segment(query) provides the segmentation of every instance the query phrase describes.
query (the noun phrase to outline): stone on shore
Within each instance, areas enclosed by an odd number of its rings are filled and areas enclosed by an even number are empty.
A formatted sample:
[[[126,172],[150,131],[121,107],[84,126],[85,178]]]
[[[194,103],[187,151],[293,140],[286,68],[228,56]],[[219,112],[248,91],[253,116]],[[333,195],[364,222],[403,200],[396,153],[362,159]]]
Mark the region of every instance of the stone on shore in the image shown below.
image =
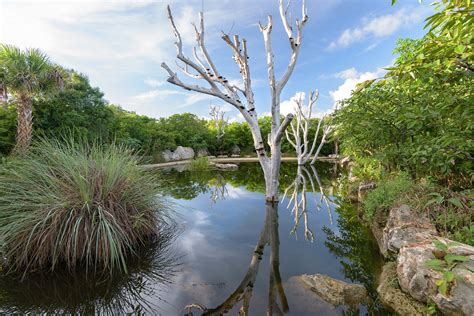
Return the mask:
[[[328,276],[319,274],[313,275],[304,275],[300,276],[301,281],[322,299],[327,302],[335,306],[342,305],[354,305],[363,304],[368,302],[368,296],[367,291],[364,286],[357,284],[351,284],[338,280],[332,278]]]
[[[380,302],[389,307],[398,315],[424,315],[426,310],[425,305],[412,298],[411,296],[401,291],[398,286],[396,268],[397,266],[395,262],[389,262],[384,265],[382,273],[380,276],[379,283],[377,290]]]
[[[186,147],[178,146],[174,152],[167,150],[163,151],[162,154],[163,159],[167,162],[174,161],[186,160],[194,158],[195,154],[193,149],[189,147]]]
[[[236,164],[225,164],[217,163],[213,164],[215,168],[216,168],[220,170],[236,170],[238,169],[238,165]]]
[[[466,257],[470,260],[464,263],[460,263],[451,271],[455,274],[455,279],[447,295],[440,294],[435,281],[442,279],[442,272],[428,268],[426,264],[427,260],[436,259],[433,253],[438,251],[434,244],[428,241],[411,244],[407,244],[400,249],[397,264],[397,273],[400,286],[402,290],[418,300],[426,303],[431,301],[435,303],[440,311],[446,315],[474,315],[474,247],[442,238],[437,238],[441,241],[449,245],[447,253]]]
[[[431,242],[438,234],[435,227],[425,215],[416,213],[407,205],[401,205],[400,207],[396,207],[391,209],[386,225],[383,231],[381,247],[381,252],[386,258],[397,254],[402,246],[409,244],[427,241]]]

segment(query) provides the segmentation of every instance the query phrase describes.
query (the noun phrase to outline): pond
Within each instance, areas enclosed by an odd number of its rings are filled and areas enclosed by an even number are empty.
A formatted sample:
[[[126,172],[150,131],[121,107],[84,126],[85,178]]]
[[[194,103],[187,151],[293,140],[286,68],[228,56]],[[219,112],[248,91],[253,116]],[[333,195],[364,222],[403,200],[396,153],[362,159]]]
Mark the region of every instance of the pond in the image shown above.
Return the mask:
[[[284,313],[291,315],[343,315],[388,314],[376,301],[375,283],[382,261],[369,230],[358,222],[356,207],[338,194],[337,183],[340,176],[336,165],[321,163],[314,168],[299,168],[294,164],[283,164],[281,175],[282,201],[276,206],[266,205],[264,198],[264,181],[259,165],[254,163],[242,163],[236,171],[216,171],[198,172],[170,170],[160,171],[165,191],[176,207],[177,212],[171,216],[175,224],[164,230],[162,238],[144,252],[139,260],[131,263],[129,275],[97,278],[79,273],[74,276],[58,273],[26,278],[22,281],[5,277],[0,279],[0,311],[10,313],[51,313],[184,315],[189,314],[200,315],[204,309],[210,314],[221,314],[238,315],[240,309],[247,310],[250,315],[265,315],[269,309],[275,314]],[[368,290],[372,302],[358,307],[333,307],[302,286],[297,276],[318,273],[348,282],[363,284]]]

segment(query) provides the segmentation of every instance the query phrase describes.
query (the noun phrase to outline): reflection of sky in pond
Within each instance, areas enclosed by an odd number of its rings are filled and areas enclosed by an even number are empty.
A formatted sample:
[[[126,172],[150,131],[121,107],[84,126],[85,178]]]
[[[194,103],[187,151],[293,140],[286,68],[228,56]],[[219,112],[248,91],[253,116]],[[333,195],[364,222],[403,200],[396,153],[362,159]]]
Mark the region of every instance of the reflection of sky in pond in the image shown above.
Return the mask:
[[[150,270],[157,271],[152,263],[161,261],[146,259],[135,268],[134,273],[100,288],[93,280],[76,281],[56,276],[54,281],[15,283],[0,279],[0,311],[34,312],[101,311],[100,305],[109,306],[112,314],[143,311],[143,301],[151,304],[145,312],[160,315],[183,315],[185,306],[192,303],[199,304],[208,308],[214,308],[223,303],[241,282],[249,268],[251,259],[268,215],[263,194],[249,190],[262,190],[261,172],[257,164],[242,164],[238,171],[222,172],[209,172],[201,175],[189,172],[163,171],[167,183],[168,194],[177,205],[176,221],[183,229],[172,245],[181,263],[177,273],[167,273],[170,279],[142,279]],[[378,268],[379,260],[374,244],[368,233],[355,218],[351,203],[343,202],[338,208],[331,202],[332,224],[327,207],[319,201],[319,193],[307,192],[308,212],[308,225],[314,234],[314,242],[305,240],[303,219],[296,235],[290,233],[294,225],[294,218],[287,207],[288,199],[279,204],[279,271],[288,302],[290,315],[336,315],[342,312],[320,300],[297,282],[295,276],[319,273],[350,282],[363,283],[373,292],[373,271]],[[270,245],[265,245],[250,303],[250,315],[266,315],[270,274]],[[297,165],[283,165],[281,183],[282,189],[294,180]],[[330,166],[317,167],[326,192],[335,176],[329,174]],[[213,192],[225,184],[224,197],[212,200]],[[230,311],[229,315],[237,315],[242,302],[238,302]],[[150,258],[157,258],[156,254],[167,256],[166,252],[150,250]],[[121,292],[128,293],[128,299],[116,294]],[[316,211],[315,199],[322,207]],[[364,306],[360,312],[368,310]],[[161,268],[166,274],[167,268]],[[195,316],[199,310],[194,309]]]
[[[213,203],[209,192],[200,194],[192,200],[176,200],[184,227],[184,231],[177,241],[177,247],[184,252],[183,271],[175,281],[175,288],[172,301],[174,306],[184,306],[191,303],[197,303],[210,308],[215,307],[224,301],[237,287],[246,273],[265,218],[265,204],[263,194],[248,191],[243,187],[236,187],[226,183],[227,194],[225,199]],[[327,209],[324,205],[317,211],[313,193],[308,192],[309,227],[314,231],[314,242],[305,241],[302,223],[297,231],[298,237],[290,233],[294,224],[294,218],[287,207],[287,200],[279,204],[280,264],[280,271],[283,283],[288,296],[291,315],[313,315],[319,303],[315,301],[304,307],[301,298],[296,297],[294,306],[291,298],[301,294],[285,284],[293,276],[320,273],[339,279],[349,281],[342,272],[340,261],[325,245],[326,235],[322,230],[323,226],[329,227],[338,236],[338,213],[332,210],[332,223]],[[251,302],[251,315],[264,315],[267,306],[269,266],[268,262],[269,250],[268,245],[264,251]],[[329,312],[325,304],[320,304],[321,311]],[[229,313],[238,314],[239,304]],[[319,193],[315,195],[319,203]]]

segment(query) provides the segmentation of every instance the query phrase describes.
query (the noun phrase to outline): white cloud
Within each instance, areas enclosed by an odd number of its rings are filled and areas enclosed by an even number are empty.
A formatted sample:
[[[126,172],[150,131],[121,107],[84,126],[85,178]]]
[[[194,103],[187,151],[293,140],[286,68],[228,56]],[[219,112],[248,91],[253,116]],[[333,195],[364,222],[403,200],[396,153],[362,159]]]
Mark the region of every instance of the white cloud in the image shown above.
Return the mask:
[[[245,120],[242,114],[240,113],[239,112],[236,116],[229,118],[229,123],[239,122],[240,123],[245,121]]]
[[[286,115],[290,113],[296,113],[295,108],[296,100],[299,100],[300,98],[305,102],[306,93],[304,92],[296,92],[294,96],[293,96],[288,100],[282,101],[280,107],[281,113],[282,115]],[[318,109],[317,104],[317,102],[313,107],[311,117],[316,118],[320,118],[332,112],[332,109]],[[305,114],[309,111],[307,107],[305,106],[306,107],[302,110],[306,113]],[[271,115],[271,112],[267,112],[268,115]],[[304,103],[306,105],[307,103],[308,102]]]
[[[162,86],[166,84],[168,82],[166,81],[159,80],[148,78],[144,80],[144,83],[149,86],[154,88]]]
[[[386,71],[382,68],[378,68],[373,72],[369,72],[359,73],[354,69],[354,76],[345,78],[345,81],[335,90],[330,91],[329,93],[334,102],[334,106],[340,101],[350,97],[352,92],[355,88],[357,84],[365,81],[375,79],[381,77]]]
[[[376,17],[371,19],[365,19],[362,24],[354,28],[344,30],[336,41],[331,42],[328,48],[332,50],[343,47],[347,47],[353,43],[360,41],[370,36],[378,38],[389,36],[401,28],[408,25],[421,21],[422,17],[422,10],[413,9],[413,10],[402,9],[394,13]]]
[[[374,43],[366,47],[363,51],[363,52],[367,52],[375,48],[380,44],[378,43]]]
[[[358,76],[358,74],[357,70],[353,67],[341,71],[335,74],[334,73],[334,77],[344,79],[349,79],[354,78]]]
[[[295,114],[295,102],[300,99],[304,100],[305,98],[306,93],[304,92],[296,92],[295,95],[288,100],[284,100],[280,105],[280,110],[281,114],[285,116],[291,113]]]
[[[137,101],[133,103],[139,103],[148,102],[152,100],[158,99],[162,99],[169,96],[176,95],[181,95],[184,93],[183,92],[175,90],[152,90],[137,95],[131,98]]]

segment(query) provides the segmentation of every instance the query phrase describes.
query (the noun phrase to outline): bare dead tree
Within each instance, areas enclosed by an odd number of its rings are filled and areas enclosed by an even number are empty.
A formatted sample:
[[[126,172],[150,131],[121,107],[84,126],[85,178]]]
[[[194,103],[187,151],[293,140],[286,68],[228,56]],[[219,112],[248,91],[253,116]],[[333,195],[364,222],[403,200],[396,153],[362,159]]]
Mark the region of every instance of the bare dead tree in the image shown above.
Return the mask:
[[[303,30],[308,20],[307,12],[304,0],[302,0],[301,12],[302,12],[301,20],[297,19],[293,26],[289,14],[289,2],[286,6],[283,0],[279,0],[279,13],[290,44],[291,52],[289,64],[281,77],[277,80],[274,69],[274,56],[271,37],[273,26],[272,16],[268,16],[267,25],[258,24],[264,38],[267,69],[271,98],[271,110],[272,118],[271,131],[267,139],[270,150],[270,155],[266,152],[254,102],[254,94],[252,88],[247,41],[234,34],[232,38],[227,34],[223,33],[222,38],[232,51],[234,60],[239,68],[243,83],[243,88],[232,84],[221,74],[206,48],[204,39],[205,33],[203,12],[199,14],[200,25],[193,24],[195,30],[197,47],[193,49],[194,61],[184,54],[181,36],[176,26],[169,5],[168,10],[168,16],[176,39],[177,59],[182,64],[177,64],[180,70],[186,75],[194,79],[204,81],[207,86],[186,83],[180,80],[177,74],[165,63],[160,64],[169,74],[168,82],[181,87],[187,90],[214,96],[235,107],[241,114],[249,125],[253,136],[254,146],[264,173],[266,185],[266,200],[270,202],[278,202],[279,175],[281,160],[281,143],[284,132],[293,118],[292,114],[287,115],[282,123],[280,116],[280,99],[281,93],[293,73],[297,60],[302,42]]]
[[[285,130],[286,137],[288,141],[295,149],[298,161],[298,165],[304,165],[310,160],[312,155],[311,165],[315,163],[324,144],[326,143],[328,134],[331,132],[331,127],[328,125],[323,128],[323,135],[318,147],[316,147],[319,133],[321,125],[324,119],[324,115],[321,119],[319,119],[314,138],[310,145],[309,130],[312,123],[313,107],[315,105],[319,95],[318,91],[309,91],[308,104],[304,106],[304,97],[301,95],[297,98],[293,100],[295,111],[295,117],[290,124],[290,128]]]
[[[218,142],[221,143],[223,136],[224,138],[225,132],[225,128],[227,124],[227,119],[226,121],[225,116],[226,112],[220,106],[216,106],[211,104],[209,114],[211,118],[212,123],[213,122],[216,129],[216,137]]]
[[[266,208],[266,215],[264,225],[251,258],[248,269],[241,282],[234,291],[227,298],[223,303],[214,308],[208,308],[201,304],[194,303],[184,306],[189,315],[193,309],[199,309],[203,315],[222,315],[228,312],[235,307],[238,302],[243,302],[239,310],[239,315],[245,316],[249,315],[250,302],[261,262],[266,245],[270,246],[269,292],[267,310],[267,315],[272,315],[274,314],[281,315],[289,310],[287,299],[282,283],[279,267],[279,246],[278,219],[278,205],[267,203]]]

